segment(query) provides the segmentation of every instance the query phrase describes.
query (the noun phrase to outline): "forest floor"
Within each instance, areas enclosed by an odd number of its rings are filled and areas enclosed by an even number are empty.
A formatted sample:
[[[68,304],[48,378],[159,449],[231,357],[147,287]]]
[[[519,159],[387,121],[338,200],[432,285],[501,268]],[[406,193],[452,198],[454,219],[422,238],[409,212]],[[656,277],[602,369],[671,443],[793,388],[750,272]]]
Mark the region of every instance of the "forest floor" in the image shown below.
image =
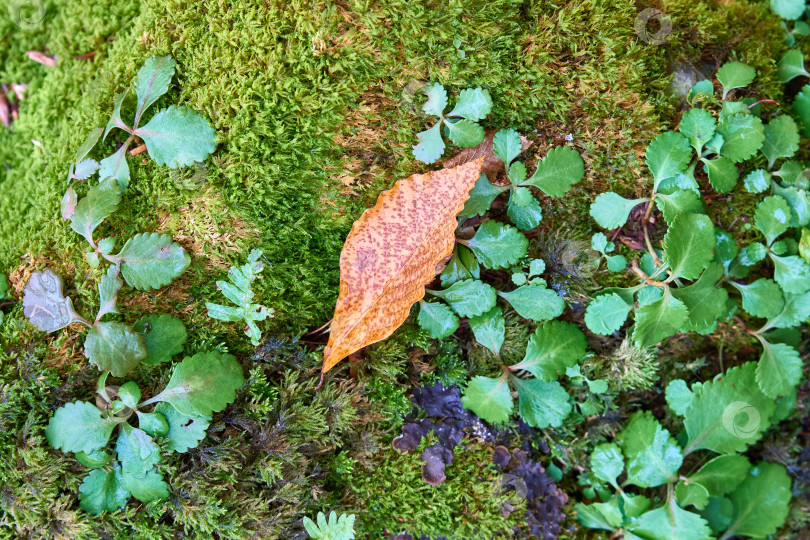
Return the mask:
[[[535,458],[562,471],[559,487],[568,494],[561,537],[587,537],[571,515],[583,466],[595,439],[614,434],[638,406],[661,413],[664,383],[674,378],[711,379],[720,363],[756,358],[737,331],[669,340],[650,374],[615,374],[650,379],[650,386],[616,396],[609,412],[557,430],[505,430],[490,441],[466,439],[443,484],[434,488],[421,481],[419,451],[403,455],[391,448],[414,387],[434,382],[455,383],[466,380],[488,358],[472,344],[468,328],[442,344],[429,338],[409,321],[392,337],[330,372],[322,389],[315,391],[326,338],[313,331],[330,321],[338,292],[340,250],[353,221],[398,179],[437,168],[414,160],[415,134],[427,127],[416,89],[424,82],[441,82],[451,95],[471,86],[490,90],[493,112],[482,124],[488,129],[513,127],[534,143],[526,153],[528,168],[553,145],[572,145],[584,158],[586,176],[565,199],[542,200],[545,217],[534,240],[542,253],[577,252],[597,229],[586,210],[596,195],[610,189],[629,197],[643,192],[650,179],[642,163],[646,144],[660,132],[676,127],[683,111],[682,91],[728,60],[739,59],[758,69],[751,96],[781,100],[783,90],[773,75],[784,35],[766,2],[673,0],[656,3],[672,20],[672,30],[660,44],[639,39],[634,24],[643,6],[631,1],[425,0],[294,0],[251,2],[156,0],[44,1],[46,17],[36,25],[21,27],[7,16],[8,0],[0,0],[0,84],[25,85],[9,127],[0,126],[0,271],[8,276],[14,304],[3,305],[0,339],[0,538],[306,538],[301,519],[321,511],[356,513],[358,538],[373,538],[405,532],[463,538],[485,529],[502,538],[521,528],[520,513],[502,514],[500,499],[491,497],[493,442],[542,441]],[[181,103],[211,120],[219,146],[204,165],[177,171],[158,166],[151,160],[130,157],[131,183],[116,219],[104,225],[108,234],[125,239],[140,231],[168,233],[192,255],[191,266],[180,279],[158,291],[125,290],[120,298],[130,322],[155,311],[181,317],[189,330],[187,353],[214,348],[236,354],[249,380],[232,405],[215,415],[206,440],[194,451],[166,459],[161,467],[171,486],[171,498],[94,517],[78,508],[77,492],[86,469],[45,442],[43,430],[55,408],[68,401],[93,399],[96,371],[84,357],[78,324],[46,336],[27,323],[19,300],[30,273],[48,267],[60,273],[78,310],[94,304],[100,273],[88,267],[76,235],[58,213],[69,162],[90,129],[107,124],[116,94],[127,87],[147,57],[170,54],[178,61],[177,76],[158,106]],[[215,283],[254,248],[262,249],[267,267],[255,287],[257,302],[275,309],[275,317],[260,324],[264,339],[252,347],[240,325],[209,319],[204,303],[222,299]],[[776,455],[810,481],[810,457],[799,448],[810,423],[803,407],[756,448],[758,456]],[[794,477],[795,498],[784,535],[795,535],[810,512],[808,486]],[[132,376],[144,388],[159,389],[169,376],[143,365]],[[590,342],[596,362],[616,351],[622,340],[607,338]],[[594,290],[593,276],[573,280],[571,298],[587,298]],[[519,348],[529,330],[513,325],[503,348]],[[717,203],[731,216],[750,202],[743,197]],[[25,52],[37,51],[56,61],[52,66],[32,60]],[[109,154],[123,141],[111,136],[101,146]]]

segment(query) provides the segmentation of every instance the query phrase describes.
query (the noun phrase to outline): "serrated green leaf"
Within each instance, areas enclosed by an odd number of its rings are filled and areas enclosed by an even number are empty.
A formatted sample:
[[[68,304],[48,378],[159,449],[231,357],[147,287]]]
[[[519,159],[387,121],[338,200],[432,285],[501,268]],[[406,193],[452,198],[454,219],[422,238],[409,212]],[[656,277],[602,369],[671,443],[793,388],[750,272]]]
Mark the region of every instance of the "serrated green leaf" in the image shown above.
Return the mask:
[[[186,358],[176,366],[166,387],[159,395],[152,398],[148,403],[164,401],[172,405],[180,412],[190,416],[209,416],[214,412],[223,410],[227,405],[235,400],[236,392],[244,382],[243,371],[241,366],[233,355],[209,351]]]
[[[165,415],[158,413],[144,413],[140,411],[136,411],[136,413],[138,418],[139,428],[152,437],[165,436],[169,430],[169,425]]]
[[[127,407],[135,408],[140,400],[141,396],[141,392],[136,383],[131,381],[119,386],[118,392],[119,398]]]
[[[636,206],[648,200],[643,198],[635,199],[626,199],[613,192],[607,192],[599,195],[590,206],[590,214],[600,226],[606,229],[613,229],[623,226],[626,222],[632,209]]]
[[[600,529],[609,531],[613,531],[617,529],[621,526],[622,520],[621,512],[616,507],[615,512],[605,508],[607,503],[596,503],[588,505],[581,503],[577,503],[574,507],[577,519],[583,526],[592,529]]]
[[[476,146],[482,142],[485,136],[485,132],[483,128],[474,122],[464,119],[457,121],[451,121],[445,118],[444,123],[444,132],[456,146],[463,148],[471,148]]]
[[[724,273],[723,268],[719,263],[711,263],[698,280],[694,284],[684,287],[680,287],[671,291],[674,296],[683,302],[689,313],[688,323],[683,330],[696,331],[709,326],[723,316],[728,295],[727,291],[721,287],[716,287],[717,282],[722,278]]]
[[[721,154],[736,163],[746,160],[754,155],[761,147],[765,137],[762,121],[757,117],[744,113],[738,113],[729,115],[721,119],[716,130],[723,138],[723,144],[721,150]]]
[[[496,156],[508,166],[522,151],[522,144],[518,132],[512,129],[502,129],[497,132],[493,138],[493,151]]]
[[[672,410],[680,416],[684,416],[694,400],[694,394],[682,379],[677,379],[670,382],[667,386],[665,392],[665,396],[667,403]]]
[[[79,498],[81,508],[93,514],[100,514],[105,511],[113,512],[125,506],[130,496],[130,492],[124,485],[120,468],[116,465],[112,471],[106,472],[101,469],[95,469],[87,476],[79,487]]]
[[[159,403],[155,408],[155,413],[163,415],[168,423],[168,431],[165,436],[168,439],[167,450],[182,453],[198,446],[201,441],[205,438],[207,429],[210,423],[211,418],[208,416],[190,416],[182,413],[168,403]]]
[[[591,332],[602,335],[609,335],[619,330],[627,319],[629,313],[632,308],[632,304],[626,303],[622,297],[615,293],[601,295],[593,299],[587,307],[584,319],[586,325]]]
[[[645,154],[647,166],[654,178],[653,192],[657,191],[660,184],[663,180],[679,175],[686,169],[692,157],[692,150],[688,140],[682,133],[669,131],[658,135],[649,145]]]
[[[438,302],[420,302],[420,310],[417,319],[418,324],[431,335],[434,339],[443,339],[453,334],[459,328],[459,319],[446,304]]]
[[[128,143],[121,146],[115,153],[101,160],[99,164],[99,179],[113,178],[117,181],[119,189],[123,191],[127,188],[130,178],[130,173],[126,157],[126,153],[129,147]]]
[[[417,133],[417,137],[420,142],[412,147],[414,158],[427,164],[432,164],[441,157],[445,150],[445,144],[441,132],[441,122],[439,122],[431,128],[427,130]]]
[[[522,380],[513,376],[512,380],[518,392],[519,406],[519,413],[522,420],[532,427],[543,429],[550,427],[560,427],[565,419],[573,409],[568,394],[558,381],[546,382],[536,379]]]
[[[128,285],[141,290],[155,289],[168,285],[185,271],[190,264],[190,257],[181,246],[173,242],[171,236],[155,233],[142,233],[136,235],[128,240],[117,255],[122,261],[121,272]]]
[[[701,97],[712,97],[714,94],[714,88],[712,83],[709,79],[704,79],[699,81],[693,85],[689,92],[687,96],[687,101],[691,102],[700,96]]]
[[[97,450],[90,453],[80,452],[76,452],[74,456],[76,460],[80,462],[83,465],[89,468],[94,469],[100,468],[106,465],[112,459],[112,455],[103,450]]]
[[[671,498],[665,506],[646,512],[637,518],[627,529],[637,538],[660,540],[711,540],[713,537],[706,521],[700,515],[684,510],[677,505],[674,498]]]
[[[150,157],[159,165],[165,165],[172,169],[195,164],[193,162],[202,162],[212,153],[216,150],[216,134],[207,119],[195,112],[184,107],[171,106],[156,113],[145,126],[137,128],[133,133],[145,142]]]
[[[774,264],[774,277],[777,282],[785,293],[802,294],[810,290],[810,263],[799,257],[794,255],[788,256],[777,256],[772,253],[768,254]]]
[[[670,193],[665,193],[663,190],[656,195],[656,203],[668,225],[671,225],[674,220],[679,214],[700,213],[704,212],[704,207],[701,195],[691,190],[684,189],[666,190]]]
[[[124,423],[116,444],[117,459],[121,463],[122,473],[137,477],[144,477],[160,460],[160,449],[148,434],[139,428],[134,428]]]
[[[700,214],[681,214],[676,217],[668,230],[664,240],[664,247],[663,260],[669,264],[673,278],[696,279],[712,260],[715,243],[714,226],[710,218]]]
[[[795,20],[800,18],[804,14],[805,8],[805,0],[770,0],[770,4],[772,11],[782,18],[789,20]]]
[[[477,122],[485,118],[490,112],[492,108],[492,99],[488,90],[479,88],[461,90],[458,100],[454,108],[447,116],[456,117],[462,117],[469,121]]]
[[[480,376],[476,376],[471,379],[464,391],[462,402],[463,406],[485,421],[492,423],[501,423],[507,421],[514,405],[505,376],[497,379]]]
[[[620,255],[613,256],[606,256],[608,270],[612,272],[618,272],[622,271],[626,268],[627,264],[627,260],[624,256]]]
[[[147,503],[156,500],[166,500],[169,496],[169,486],[163,479],[162,475],[154,470],[150,470],[142,477],[133,475],[126,472],[122,472],[122,479],[125,486],[131,493],[131,495],[142,502]]]
[[[115,179],[108,178],[97,185],[91,187],[87,195],[78,202],[71,218],[71,228],[76,232],[85,237],[89,244],[93,245],[93,232],[107,217],[115,211],[121,200],[121,191]]]
[[[738,455],[721,455],[709,461],[696,472],[688,477],[689,483],[699,483],[705,487],[710,496],[720,496],[733,491],[745,478],[751,466],[745,457]]]
[[[107,370],[117,377],[121,377],[133,370],[148,353],[142,336],[134,331],[129,325],[117,322],[96,322],[86,336],[84,344],[85,356],[101,370]]]
[[[436,116],[442,116],[443,112],[447,105],[448,101],[446,90],[444,88],[440,83],[427,83],[421,90],[428,98],[426,102],[422,105],[422,109],[426,114]]]
[[[513,223],[521,230],[530,230],[536,228],[543,219],[542,210],[538,201],[533,196],[524,207],[516,203],[517,198],[515,197],[516,189],[510,198],[507,210],[507,214]],[[516,188],[519,189],[527,189],[525,188]]]
[[[795,97],[792,108],[794,113],[799,119],[803,133],[806,137],[810,136],[810,84],[808,84],[803,86],[801,90]]]
[[[446,301],[453,309],[457,314],[463,317],[472,317],[480,315],[490,310],[496,304],[497,296],[495,289],[479,280],[466,279],[457,282],[447,289],[440,291],[430,291],[430,293]]]
[[[82,180],[89,178],[91,176],[99,169],[100,165],[96,160],[92,159],[86,159],[76,164],[73,174],[73,177],[77,179]]]
[[[688,320],[688,311],[684,303],[675,297],[667,290],[659,300],[641,306],[636,312],[636,321],[633,327],[633,340],[637,347],[646,347],[654,345],[666,338],[678,332]]]
[[[102,417],[101,412],[92,404],[85,402],[71,402],[57,409],[44,432],[47,440],[50,445],[65,452],[84,452],[89,454],[103,448],[107,443],[114,427],[118,423],[113,419]]]
[[[520,162],[513,162],[508,169],[508,177],[511,183],[515,185],[518,185],[527,179],[527,170],[524,164]],[[521,193],[526,193],[533,198],[530,192],[527,188],[516,188],[515,191]],[[522,206],[526,206],[526,204],[522,204]]]
[[[776,160],[780,158],[790,158],[795,154],[799,146],[799,137],[798,128],[794,120],[790,116],[782,114],[776,117],[764,126],[764,133],[765,137],[762,146],[762,152],[768,160],[768,169],[772,168]]]
[[[496,269],[510,266],[526,256],[528,245],[528,240],[518,229],[496,221],[487,221],[480,226],[473,237],[465,245],[473,251],[480,262],[487,268]]]
[[[616,481],[618,477],[624,471],[624,458],[618,445],[614,443],[604,443],[595,447],[590,458],[591,471],[597,478],[614,486],[617,486]]]
[[[746,285],[731,281],[729,282],[741,293],[742,299],[742,306],[746,313],[756,317],[769,318],[777,316],[782,310],[785,304],[783,295],[781,289],[774,281],[767,278],[761,278],[748,285]]]
[[[757,366],[756,379],[760,389],[765,395],[771,398],[789,395],[801,380],[803,363],[797,350],[788,345],[780,343],[771,344],[763,338],[758,336],[760,342],[763,346],[763,353]]]
[[[674,492],[678,506],[682,508],[692,505],[699,510],[705,508],[709,501],[709,492],[704,486],[699,483],[690,481],[688,484],[681,480],[676,486]]]
[[[133,330],[143,336],[147,351],[147,355],[141,362],[147,365],[157,365],[163,362],[171,361],[172,357],[180,353],[187,338],[187,330],[181,319],[164,314],[159,316],[155,315],[147,315],[138,320],[133,326]]]
[[[83,161],[92,149],[94,148],[104,131],[104,128],[96,127],[91,130],[83,142],[77,150],[74,160],[75,163],[78,164]]]
[[[561,297],[553,290],[546,288],[545,285],[528,284],[520,287],[512,292],[499,292],[498,295],[507,300],[510,304],[520,316],[529,319],[540,322],[558,317],[564,310],[565,304]]]
[[[490,183],[486,175],[482,174],[471,191],[469,199],[465,203],[464,207],[458,218],[461,222],[471,217],[483,215],[488,211],[495,198],[501,193],[510,189],[508,186],[495,186]]]
[[[99,284],[100,307],[96,319],[100,320],[102,316],[108,313],[120,313],[117,309],[117,295],[123,285],[123,281],[119,277],[119,269],[115,266],[110,266],[105,274],[101,278]]]
[[[803,54],[800,49],[791,49],[784,54],[777,65],[777,77],[780,83],[784,84],[799,76],[810,77],[810,73],[805,70]]]
[[[769,426],[769,420],[776,407],[775,402],[760,391],[755,379],[756,362],[749,362],[730,369],[724,374],[719,375],[713,380],[703,384],[700,391],[695,393],[695,400],[686,412],[684,423],[689,440],[685,453],[700,449],[707,449],[719,453],[738,453],[744,451],[748,445],[754,443]]]
[[[134,125],[138,127],[144,111],[156,101],[160,97],[168,92],[168,88],[175,71],[176,61],[170,56],[152,56],[146,60],[144,64],[139,71],[135,83],[135,87],[137,98],[137,106]]]
[[[745,189],[750,193],[761,193],[767,190],[771,183],[772,174],[762,169],[757,169],[752,171],[745,177],[743,181]]]
[[[708,174],[709,182],[715,190],[720,193],[728,193],[736,187],[739,175],[737,168],[731,160],[723,156],[710,160],[703,159],[704,171]]]
[[[683,115],[679,127],[679,131],[686,136],[698,155],[701,154],[703,147],[714,135],[716,128],[716,121],[708,110],[701,108],[694,108]]]
[[[738,88],[742,88],[750,84],[754,79],[756,75],[756,69],[744,63],[735,61],[724,64],[716,73],[716,77],[723,87],[723,94],[722,99],[725,100],[730,90]]]
[[[587,342],[583,333],[576,325],[560,321],[551,321],[536,329],[534,334],[530,337],[525,355],[522,361],[512,366],[511,370],[527,370],[539,379],[548,382],[557,380],[560,374],[565,373],[566,368],[576,365],[578,360],[585,355],[587,348]]]
[[[764,538],[774,533],[784,522],[788,514],[791,497],[791,480],[784,466],[774,463],[761,462],[750,470],[747,477],[729,496],[734,506],[734,516],[731,523],[725,533],[726,537],[745,536]]]
[[[505,335],[505,320],[501,308],[496,306],[487,312],[478,316],[469,319],[469,323],[477,342],[490,350],[493,354],[498,355],[503,344]]]
[[[573,186],[581,180],[584,175],[584,161],[578,152],[571,147],[558,146],[550,149],[544,159],[538,163],[535,173],[528,179],[524,181],[521,185],[532,185],[538,188],[550,197],[563,197]]]
[[[683,460],[683,453],[674,438],[653,418],[651,413],[638,411],[630,420],[624,429],[618,435],[616,441],[621,448],[626,459],[627,477],[627,483],[641,487],[655,487],[677,479],[677,474]]]
[[[460,244],[456,244],[451,258],[440,275],[441,282],[442,286],[447,287],[455,283],[464,279],[472,279],[480,277],[480,270],[478,262],[471,251]]]

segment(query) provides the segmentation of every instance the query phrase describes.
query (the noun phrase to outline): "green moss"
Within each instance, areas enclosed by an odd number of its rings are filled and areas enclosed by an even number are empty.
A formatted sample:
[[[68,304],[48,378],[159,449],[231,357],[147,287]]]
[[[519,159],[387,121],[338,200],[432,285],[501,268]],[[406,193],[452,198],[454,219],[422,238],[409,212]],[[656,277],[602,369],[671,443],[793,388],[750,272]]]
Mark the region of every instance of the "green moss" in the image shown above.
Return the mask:
[[[493,465],[491,448],[466,440],[455,448],[453,462],[445,468],[446,480],[436,487],[423,482],[421,470],[422,462],[419,457],[426,447],[436,442],[431,436],[424,439],[417,449],[403,456],[397,451],[389,448],[376,455],[370,470],[355,470],[347,482],[357,517],[356,527],[359,537],[369,538],[402,532],[434,538],[441,536],[452,538],[478,538],[503,537],[510,534],[509,530],[522,521],[525,505],[520,505],[508,516],[500,512],[504,501],[516,502],[497,489],[497,473]]]

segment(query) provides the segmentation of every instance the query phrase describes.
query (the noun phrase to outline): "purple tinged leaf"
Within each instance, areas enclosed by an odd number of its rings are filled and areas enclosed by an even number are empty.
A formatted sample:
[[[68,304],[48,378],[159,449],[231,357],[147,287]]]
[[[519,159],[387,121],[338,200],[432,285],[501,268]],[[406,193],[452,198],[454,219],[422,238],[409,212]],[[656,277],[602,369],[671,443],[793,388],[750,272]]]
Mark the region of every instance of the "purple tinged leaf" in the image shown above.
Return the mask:
[[[88,325],[90,324],[74,310],[71,299],[65,296],[62,291],[63,285],[62,278],[51,270],[47,270],[34,272],[25,288],[25,293],[23,299],[24,314],[35,327],[42,331],[49,333],[60,329],[74,322],[82,322]]]

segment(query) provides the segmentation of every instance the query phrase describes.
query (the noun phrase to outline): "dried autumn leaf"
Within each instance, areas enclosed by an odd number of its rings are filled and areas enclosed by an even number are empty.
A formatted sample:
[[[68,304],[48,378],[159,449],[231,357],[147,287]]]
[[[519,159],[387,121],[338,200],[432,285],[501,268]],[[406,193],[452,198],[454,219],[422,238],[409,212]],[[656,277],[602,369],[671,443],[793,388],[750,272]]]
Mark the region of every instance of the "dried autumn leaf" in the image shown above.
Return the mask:
[[[54,57],[48,56],[42,52],[30,50],[26,52],[28,58],[43,65],[50,67],[56,67],[56,61]]]
[[[504,163],[499,158],[495,156],[493,148],[493,139],[498,130],[488,131],[484,139],[478,146],[463,150],[454,156],[446,160],[443,164],[447,169],[456,167],[475,160],[484,157],[484,162],[480,172],[486,175],[490,182],[494,183],[499,173],[504,170]],[[532,144],[525,136],[520,136],[521,144],[522,147],[521,152],[529,148]]]
[[[483,156],[472,162],[453,168],[413,176],[397,182],[393,188],[380,194],[376,206],[368,210],[355,222],[342,250],[340,261],[340,290],[327,346],[324,351],[323,374],[348,355],[370,344],[387,338],[405,321],[413,304],[425,295],[425,287],[436,275],[438,265],[452,253],[455,242],[456,217],[462,209],[470,191],[479,177],[484,160]]]

